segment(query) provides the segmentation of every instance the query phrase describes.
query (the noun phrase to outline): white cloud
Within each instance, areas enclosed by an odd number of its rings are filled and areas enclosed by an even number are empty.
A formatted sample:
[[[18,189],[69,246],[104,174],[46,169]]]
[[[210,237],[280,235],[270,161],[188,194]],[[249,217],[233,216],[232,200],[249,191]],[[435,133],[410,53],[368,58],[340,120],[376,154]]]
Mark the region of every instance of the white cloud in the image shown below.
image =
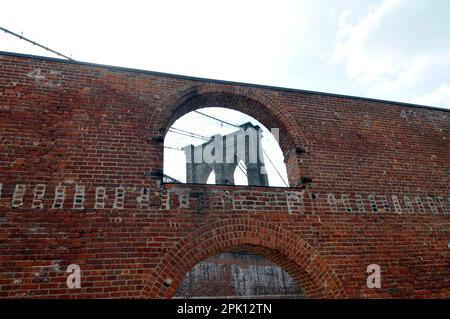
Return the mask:
[[[433,105],[443,107],[450,108],[450,85],[447,83],[442,83],[436,90],[421,97],[414,99],[413,102],[418,104],[429,105]]]
[[[364,76],[370,79],[375,79],[379,76],[393,72],[393,61],[389,54],[381,54],[367,50],[366,43],[371,33],[375,32],[380,28],[384,16],[390,11],[394,10],[403,0],[385,0],[378,6],[371,7],[367,16],[355,25],[351,25],[347,21],[350,11],[345,11],[340,18],[340,26],[337,33],[338,42],[333,53],[333,62],[346,60],[347,64],[347,70],[350,76],[355,77]]]
[[[349,22],[351,11],[346,11],[341,14],[338,30],[336,34],[336,44],[333,52],[332,63],[345,63],[348,78],[356,83],[368,96],[386,99],[393,99],[405,101],[412,100],[418,89],[422,93],[429,92],[432,86],[436,87],[448,78],[448,73],[440,78],[434,75],[450,70],[450,44],[447,40],[449,23],[448,19],[443,12],[448,4],[444,2],[434,2],[435,6],[428,6],[421,0],[385,0],[376,5],[370,6],[366,15],[354,24]]]

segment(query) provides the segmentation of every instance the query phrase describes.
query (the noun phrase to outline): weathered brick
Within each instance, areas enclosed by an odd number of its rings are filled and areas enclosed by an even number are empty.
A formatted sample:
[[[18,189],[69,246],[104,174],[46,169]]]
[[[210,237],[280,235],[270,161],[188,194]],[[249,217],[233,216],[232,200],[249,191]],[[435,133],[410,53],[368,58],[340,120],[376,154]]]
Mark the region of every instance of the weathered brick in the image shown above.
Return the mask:
[[[361,298],[420,297],[450,298],[449,244],[450,174],[450,115],[448,111],[399,103],[201,79],[9,54],[0,54],[0,297],[153,298],[171,297],[192,265],[220,252],[244,248],[264,256],[287,270],[305,291],[307,297],[357,297]],[[291,188],[163,184],[163,134],[176,119],[195,109],[209,106],[229,107],[250,115],[269,128],[279,129],[279,142],[285,158]],[[382,268],[382,289],[369,289],[366,285],[366,266],[376,263]],[[68,289],[66,268],[72,264],[78,264],[82,270],[81,288]]]

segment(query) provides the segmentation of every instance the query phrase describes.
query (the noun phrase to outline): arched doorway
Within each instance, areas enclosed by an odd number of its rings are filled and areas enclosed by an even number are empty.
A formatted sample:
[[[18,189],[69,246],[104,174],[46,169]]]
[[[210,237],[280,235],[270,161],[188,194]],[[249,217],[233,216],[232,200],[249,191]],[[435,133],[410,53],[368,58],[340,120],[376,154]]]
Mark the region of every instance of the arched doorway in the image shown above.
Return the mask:
[[[256,251],[258,251],[258,247],[242,246],[232,250],[220,253],[210,257],[194,266],[186,275],[174,294],[173,298],[276,298],[284,298],[294,299],[306,298],[302,288],[294,278],[284,269]]]
[[[345,297],[345,291],[338,277],[323,258],[319,255],[317,251],[301,238],[281,227],[259,220],[249,219],[226,219],[202,226],[181,240],[167,252],[155,269],[149,272],[142,294],[143,298],[172,298],[188,272],[199,263],[208,258],[222,252],[235,251],[241,249],[263,256],[275,264],[283,268],[298,284],[302,289],[307,298],[328,298]]]

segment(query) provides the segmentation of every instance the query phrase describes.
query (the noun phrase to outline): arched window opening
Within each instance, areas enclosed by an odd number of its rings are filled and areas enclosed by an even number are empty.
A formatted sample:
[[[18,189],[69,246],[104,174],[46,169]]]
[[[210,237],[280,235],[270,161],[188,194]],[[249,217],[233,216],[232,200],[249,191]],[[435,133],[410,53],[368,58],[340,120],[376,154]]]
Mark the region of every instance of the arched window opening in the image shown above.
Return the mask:
[[[188,113],[176,120],[168,130],[164,142],[164,168],[165,182],[195,183],[202,184],[235,185],[268,186],[275,186],[288,187],[288,181],[283,154],[277,140],[279,132],[277,128],[269,129],[253,118],[241,112],[229,109],[217,107],[210,107],[196,110]]]

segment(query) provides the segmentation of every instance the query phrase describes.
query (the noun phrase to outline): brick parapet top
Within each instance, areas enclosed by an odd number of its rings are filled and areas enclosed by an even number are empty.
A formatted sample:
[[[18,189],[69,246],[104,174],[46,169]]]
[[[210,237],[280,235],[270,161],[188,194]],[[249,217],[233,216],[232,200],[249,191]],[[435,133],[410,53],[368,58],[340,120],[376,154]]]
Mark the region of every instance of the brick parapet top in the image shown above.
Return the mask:
[[[281,91],[317,95],[339,98],[365,101],[386,104],[424,109],[435,111],[450,112],[450,109],[410,103],[372,98],[333,93],[282,87],[259,84],[239,82],[223,80],[205,78],[183,75],[146,70],[101,64],[86,62],[71,60],[67,60],[49,57],[26,54],[11,52],[0,51],[0,56],[5,56],[51,62],[85,66],[90,67],[106,69],[112,71],[135,73],[180,79],[185,80],[206,82],[213,83],[246,87],[275,91]]]

